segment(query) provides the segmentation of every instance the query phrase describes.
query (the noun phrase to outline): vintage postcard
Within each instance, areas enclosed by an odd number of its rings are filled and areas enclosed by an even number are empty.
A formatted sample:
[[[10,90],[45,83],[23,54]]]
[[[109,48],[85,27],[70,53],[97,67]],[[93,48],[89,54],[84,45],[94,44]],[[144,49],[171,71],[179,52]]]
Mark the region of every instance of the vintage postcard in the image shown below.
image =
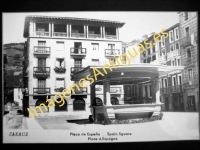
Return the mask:
[[[3,143],[104,143],[127,142],[161,141],[199,140],[199,89],[198,26],[198,12],[184,11],[173,11],[169,12],[163,11],[108,11],[69,12],[15,12],[2,14],[3,46],[3,79],[4,83],[3,94]]]

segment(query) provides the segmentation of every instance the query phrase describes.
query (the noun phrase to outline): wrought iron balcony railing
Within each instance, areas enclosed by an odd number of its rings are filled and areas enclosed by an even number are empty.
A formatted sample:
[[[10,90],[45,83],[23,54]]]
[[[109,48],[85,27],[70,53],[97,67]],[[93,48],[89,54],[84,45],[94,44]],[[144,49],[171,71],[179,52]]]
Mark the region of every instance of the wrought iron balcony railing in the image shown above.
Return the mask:
[[[85,34],[83,33],[71,33],[71,37],[80,38],[85,38]]]
[[[122,92],[121,87],[110,87],[110,93],[121,93]]]
[[[113,55],[118,56],[120,55],[120,50],[118,49],[105,49],[105,56],[115,56]]]
[[[50,88],[33,88],[33,94],[50,94]]]
[[[182,85],[174,85],[176,86],[171,86],[163,88],[160,89],[160,93],[162,94],[166,94],[175,93],[182,92]]]
[[[53,36],[63,37],[67,37],[67,33],[65,32],[53,32]]]
[[[51,48],[50,47],[42,46],[34,46],[34,54],[50,54],[50,50]]]
[[[91,38],[101,38],[101,34],[88,34],[88,37]]]
[[[83,67],[71,67],[71,73],[75,73],[84,69]]]
[[[66,72],[66,68],[64,67],[55,67],[54,70],[56,73],[65,73]]]
[[[36,35],[39,36],[49,36],[50,35],[49,32],[37,31],[36,30]]]
[[[86,55],[86,48],[70,48],[70,54],[73,55]]]
[[[49,76],[50,74],[50,67],[34,67],[33,70],[34,75],[37,76]]]

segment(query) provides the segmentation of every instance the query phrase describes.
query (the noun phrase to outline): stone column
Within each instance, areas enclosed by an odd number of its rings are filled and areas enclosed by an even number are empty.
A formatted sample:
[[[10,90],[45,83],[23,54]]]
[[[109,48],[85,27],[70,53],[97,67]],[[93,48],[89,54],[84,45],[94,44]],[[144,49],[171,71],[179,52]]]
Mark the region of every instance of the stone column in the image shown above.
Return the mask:
[[[88,25],[86,25],[86,38],[88,38],[88,31],[89,33],[88,29]]]
[[[100,29],[101,39],[103,38],[103,30],[102,32],[103,28],[101,25]]]
[[[103,90],[104,100],[104,104],[107,106],[111,106],[112,104],[111,105],[110,92],[110,80],[111,79],[107,78],[103,80],[103,84],[104,92]]]
[[[49,23],[49,37],[51,37],[52,32],[51,27],[51,23]]]
[[[116,35],[118,41],[119,39],[119,31],[117,27],[116,29]]]
[[[31,35],[32,37],[34,32],[33,27],[33,23],[31,21],[29,24],[29,38]]]
[[[70,37],[68,35],[69,29],[68,28],[68,24],[66,24],[66,29],[67,37]]]
[[[155,78],[155,93],[156,103],[159,103],[157,104],[161,103],[160,100],[160,89],[159,84],[160,86],[159,82],[159,78]]]
[[[155,86],[156,81],[152,79],[151,80],[150,84],[151,82],[151,87],[152,101],[155,102],[156,100],[156,84]],[[159,88],[159,90],[160,90],[160,89]]]
[[[71,36],[71,24],[69,24],[69,34],[68,34],[70,38]]]
[[[103,39],[105,39],[105,28],[104,25],[102,29],[104,30],[102,30],[103,34],[101,35],[103,35]]]
[[[91,97],[90,101],[90,105],[93,106],[94,104],[94,100],[96,96],[95,89],[95,81],[94,83],[90,85],[90,99]]]
[[[54,34],[54,23],[52,23],[52,34],[51,34],[53,38]]]
[[[36,24],[37,23],[33,22],[33,36],[37,35],[36,34]]]

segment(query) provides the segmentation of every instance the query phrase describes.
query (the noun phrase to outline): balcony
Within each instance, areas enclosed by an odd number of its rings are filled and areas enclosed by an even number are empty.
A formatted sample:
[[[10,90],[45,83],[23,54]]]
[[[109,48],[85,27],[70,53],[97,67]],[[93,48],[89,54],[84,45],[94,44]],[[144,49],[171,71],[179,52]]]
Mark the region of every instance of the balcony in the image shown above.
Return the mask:
[[[118,49],[105,49],[105,56],[108,57],[119,56],[120,54],[120,50]]]
[[[75,93],[76,94],[72,94],[74,93],[72,92],[71,91],[72,95],[87,95],[88,91],[87,93],[87,88],[80,88],[80,92],[77,88],[73,88]]]
[[[174,85],[176,86],[171,86],[163,88],[160,89],[160,92],[162,95],[165,94],[175,93],[182,92],[182,85]]]
[[[82,70],[85,68],[81,67],[71,67],[71,72],[72,74]]]
[[[70,55],[74,58],[82,58],[86,57],[86,48],[70,48]]]
[[[88,34],[88,38],[101,38],[101,34]]]
[[[53,36],[60,37],[67,37],[67,33],[65,32],[53,32]]]
[[[33,94],[50,94],[50,88],[33,88]]]
[[[105,35],[105,38],[108,39],[117,39],[117,36],[115,35]]]
[[[50,47],[40,46],[34,46],[34,55],[39,56],[46,56],[50,55],[50,52],[51,48]]]
[[[62,87],[58,87],[60,88],[55,88],[54,91],[57,92],[61,92],[66,88]]]
[[[35,77],[40,78],[38,77],[43,77],[48,78],[46,77],[50,76],[50,67],[34,67],[33,69],[33,73]]]
[[[35,32],[36,36],[49,37],[50,35],[50,33],[48,32],[41,31],[37,31]]]
[[[71,33],[71,37],[78,38],[85,38],[85,34],[83,33]]]
[[[180,55],[180,50],[176,50],[172,51],[168,53],[167,54],[167,59],[173,58]]]
[[[54,70],[56,73],[65,73],[66,72],[66,68],[64,67],[55,67]]]
[[[186,48],[186,47],[191,45],[191,39],[190,35],[187,35],[187,36],[181,39],[181,46],[182,48]]]

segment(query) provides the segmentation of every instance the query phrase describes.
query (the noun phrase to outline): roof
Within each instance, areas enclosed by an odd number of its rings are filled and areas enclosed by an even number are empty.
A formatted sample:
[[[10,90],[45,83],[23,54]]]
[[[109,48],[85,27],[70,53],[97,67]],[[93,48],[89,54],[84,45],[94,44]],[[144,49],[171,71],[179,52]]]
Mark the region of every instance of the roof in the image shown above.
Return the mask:
[[[83,18],[67,17],[51,16],[46,16],[34,15],[30,15],[32,16],[27,16],[25,17],[24,32],[24,37],[27,37],[28,36],[29,24],[28,24],[30,21],[31,20],[49,21],[61,22],[70,23],[79,23],[83,22],[81,23],[94,24],[99,24],[107,26],[115,26],[120,28],[121,27],[125,24],[124,22],[114,21],[107,20],[93,19]]]

